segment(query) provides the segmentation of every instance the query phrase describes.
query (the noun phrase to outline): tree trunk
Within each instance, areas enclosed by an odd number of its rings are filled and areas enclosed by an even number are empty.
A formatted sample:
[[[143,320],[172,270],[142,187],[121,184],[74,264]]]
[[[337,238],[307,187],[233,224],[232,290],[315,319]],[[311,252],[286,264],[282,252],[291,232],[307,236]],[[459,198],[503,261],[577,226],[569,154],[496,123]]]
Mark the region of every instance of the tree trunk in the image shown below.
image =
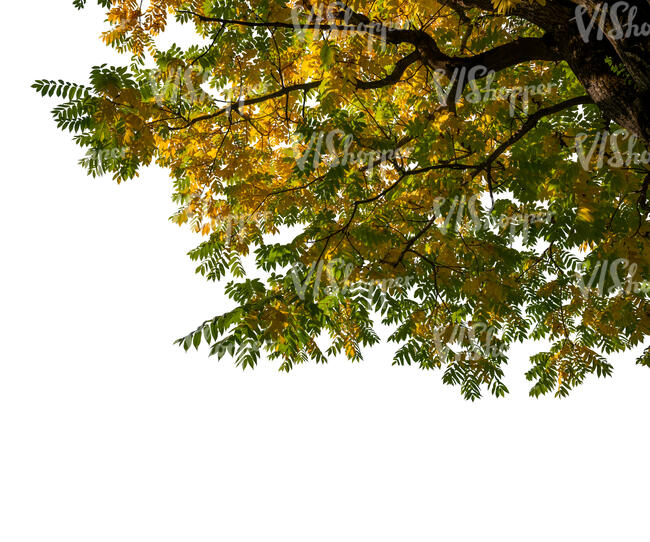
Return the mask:
[[[607,34],[614,29],[611,16],[601,17],[602,9],[609,9],[618,4],[615,11],[623,29],[626,33],[631,10],[635,9],[630,22],[640,30],[650,23],[650,5],[648,0],[627,0],[623,2],[611,0],[607,3],[597,0],[553,0],[542,6],[533,0],[523,0],[508,12],[527,20],[545,30],[549,45],[566,61],[589,95],[600,108],[606,120],[613,121],[639,137],[650,147],[650,37],[639,32],[616,39]],[[449,0],[464,9],[475,7],[495,13],[491,0]],[[582,19],[585,24],[595,21],[587,42],[583,39],[576,18],[583,10]],[[598,27],[602,23],[603,36],[597,40]]]
[[[578,0],[586,11],[583,15],[585,22],[594,17],[596,22],[587,42],[582,37],[576,20],[569,20],[552,30],[551,34],[555,46],[594,101],[600,108],[605,118],[614,121],[643,140],[647,146],[650,142],[650,37],[635,34],[634,29],[629,36],[617,34],[610,16],[601,17],[603,4],[592,0]],[[620,1],[617,16],[622,26],[619,30],[626,31],[628,21],[641,30],[645,22],[650,29],[650,7],[647,0],[632,0],[626,4]],[[598,39],[598,23],[602,23],[602,38]],[[573,15],[578,16],[574,9]],[[630,14],[635,15],[629,20]]]

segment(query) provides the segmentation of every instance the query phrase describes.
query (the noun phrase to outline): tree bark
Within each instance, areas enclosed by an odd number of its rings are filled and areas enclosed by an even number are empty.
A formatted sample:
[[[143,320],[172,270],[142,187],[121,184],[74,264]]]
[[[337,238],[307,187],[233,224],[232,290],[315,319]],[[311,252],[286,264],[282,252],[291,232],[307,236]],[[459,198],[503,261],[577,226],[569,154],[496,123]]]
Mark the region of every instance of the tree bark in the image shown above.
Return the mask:
[[[548,45],[562,60],[566,61],[591,98],[600,109],[606,121],[613,121],[637,136],[648,146],[650,142],[650,37],[639,34],[614,38],[609,33],[614,30],[611,17],[600,17],[606,3],[596,0],[553,0],[543,7],[532,0],[524,0],[508,13],[523,18],[545,30]],[[631,22],[641,30],[644,24],[650,24],[650,5],[647,0],[627,0],[627,5],[620,4],[617,15],[625,32],[631,8],[636,8]],[[464,9],[477,8],[495,13],[491,0],[449,0]],[[583,39],[575,17],[582,12],[586,24],[595,16],[595,22],[587,41]],[[603,39],[597,39],[598,26],[603,21]],[[609,10],[617,1],[610,1]],[[622,69],[614,71],[613,66]]]

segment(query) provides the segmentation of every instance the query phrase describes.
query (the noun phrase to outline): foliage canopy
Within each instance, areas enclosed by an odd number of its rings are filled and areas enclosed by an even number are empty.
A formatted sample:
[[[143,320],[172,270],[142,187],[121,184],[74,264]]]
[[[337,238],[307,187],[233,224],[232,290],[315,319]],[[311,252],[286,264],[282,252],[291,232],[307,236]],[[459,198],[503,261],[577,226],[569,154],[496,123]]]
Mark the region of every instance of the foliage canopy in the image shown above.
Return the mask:
[[[361,359],[361,347],[379,342],[372,322],[379,319],[393,329],[389,340],[399,343],[394,363],[442,369],[444,382],[459,385],[465,398],[477,399],[483,387],[499,397],[507,392],[502,373],[510,344],[527,338],[545,340],[549,346],[531,357],[532,396],[553,392],[563,397],[589,374],[609,375],[613,369],[605,356],[637,346],[650,334],[648,189],[650,172],[646,158],[650,140],[649,47],[641,22],[650,21],[647,1],[631,2],[640,31],[617,35],[596,0],[425,0],[421,1],[383,0],[311,4],[306,0],[149,0],[100,0],[109,24],[102,40],[127,55],[126,66],[94,66],[87,85],[47,80],[36,81],[36,91],[66,100],[52,111],[57,124],[88,152],[81,162],[93,176],[109,172],[121,183],[153,161],[170,170],[179,211],[171,218],[206,237],[190,256],[209,280],[231,277],[226,289],[236,308],[210,319],[179,341],[186,349],[206,341],[214,355],[232,354],[243,367],[255,366],[263,350],[285,370],[310,359],[320,363],[340,352],[352,360]],[[161,34],[177,24],[193,25],[196,46],[160,48]],[[246,275],[241,258],[253,255],[259,276]],[[293,236],[281,244],[274,235],[289,227]],[[637,361],[650,366],[650,348]],[[322,333],[330,339],[325,349],[318,339]]]

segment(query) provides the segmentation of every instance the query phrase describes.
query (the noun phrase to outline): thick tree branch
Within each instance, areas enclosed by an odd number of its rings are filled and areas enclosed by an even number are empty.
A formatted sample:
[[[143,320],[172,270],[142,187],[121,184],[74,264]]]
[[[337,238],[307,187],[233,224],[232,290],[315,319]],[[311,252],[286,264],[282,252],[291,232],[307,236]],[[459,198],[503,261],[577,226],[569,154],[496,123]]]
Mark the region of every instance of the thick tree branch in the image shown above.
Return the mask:
[[[423,30],[396,28],[370,19],[366,16],[347,8],[333,15],[334,19],[345,21],[343,25],[316,23],[310,23],[303,25],[274,21],[253,21],[226,19],[215,17],[208,17],[195,12],[183,11],[205,22],[213,22],[225,25],[234,25],[258,28],[282,28],[296,32],[306,30],[331,30],[357,32],[363,32],[374,38],[396,45],[407,43],[414,46],[425,63],[434,69],[441,70],[450,75],[455,68],[478,66],[485,66],[486,72],[490,70],[498,71],[518,64],[535,60],[560,60],[558,53],[550,48],[545,38],[520,38],[510,43],[498,46],[488,51],[469,57],[451,57],[442,52],[433,37]]]
[[[580,96],[559,103],[555,105],[543,108],[528,116],[521,128],[513,134],[504,142],[483,162],[477,166],[477,175],[480,171],[488,169],[501,154],[519,140],[530,131],[535,128],[540,120],[545,117],[575,106],[594,103],[590,96]]]
[[[310,82],[291,85],[286,86],[274,92],[265,95],[243,99],[230,103],[225,107],[213,113],[198,116],[188,121],[185,125],[179,127],[169,128],[172,130],[177,130],[189,127],[195,123],[216,118],[230,111],[239,111],[240,107],[259,104],[266,101],[285,96],[295,91],[303,91],[307,92],[318,88],[322,82],[322,79]],[[420,56],[416,51],[411,53],[397,62],[393,71],[384,78],[372,81],[362,81],[358,79],[355,82],[356,88],[363,90],[375,89],[395,84],[399,82],[407,68],[419,60]]]

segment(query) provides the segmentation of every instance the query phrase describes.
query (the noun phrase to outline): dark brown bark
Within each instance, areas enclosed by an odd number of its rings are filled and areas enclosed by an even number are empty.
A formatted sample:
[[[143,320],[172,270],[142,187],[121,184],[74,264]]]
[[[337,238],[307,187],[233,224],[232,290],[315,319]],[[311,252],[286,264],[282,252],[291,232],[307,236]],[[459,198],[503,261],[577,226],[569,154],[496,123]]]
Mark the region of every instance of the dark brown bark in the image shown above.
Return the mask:
[[[646,142],[650,144],[650,102],[648,98],[648,93],[639,88],[632,79],[621,75],[617,75],[607,63],[605,58],[612,58],[608,53],[609,47],[604,45],[600,47],[593,44],[586,44],[579,38],[572,36],[562,44],[557,47],[562,51],[562,55],[595,103],[600,109],[605,119],[613,121],[635,134]]]
[[[556,0],[548,2],[544,7],[531,0],[524,0],[509,13],[527,20],[545,30],[547,43],[560,59],[566,61],[593,101],[599,107],[607,121],[614,121],[650,145],[650,40],[649,36],[635,35],[612,38],[609,32],[614,30],[611,17],[600,18],[600,14],[606,2],[595,0]],[[650,5],[647,0],[628,0],[629,7],[619,8],[617,15],[626,31],[628,20],[629,9],[633,6],[636,10],[632,23],[641,28],[644,23],[650,23]],[[490,0],[448,0],[465,11],[475,7],[496,14]],[[584,10],[584,22],[589,22],[591,17],[596,16],[596,21],[586,43],[581,34],[575,16]],[[598,22],[604,21],[603,36],[598,40]],[[608,7],[616,4],[617,0],[609,0]],[[611,66],[624,68],[616,73]]]

